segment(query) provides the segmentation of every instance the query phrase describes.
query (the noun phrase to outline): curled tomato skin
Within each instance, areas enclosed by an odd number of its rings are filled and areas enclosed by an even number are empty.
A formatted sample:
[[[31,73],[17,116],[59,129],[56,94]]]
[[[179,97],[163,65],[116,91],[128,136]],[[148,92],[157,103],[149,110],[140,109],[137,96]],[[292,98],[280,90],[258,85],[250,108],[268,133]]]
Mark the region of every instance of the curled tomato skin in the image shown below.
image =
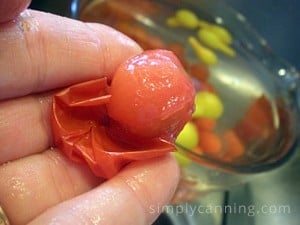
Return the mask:
[[[166,113],[159,111],[151,111],[160,115],[152,116],[152,121],[139,119],[138,122],[128,119],[128,121],[120,121],[112,115],[118,111],[125,116],[126,108],[123,112],[121,107],[126,107],[118,97],[119,92],[114,91],[119,89],[124,90],[127,88],[132,88],[132,80],[124,80],[120,83],[114,82],[115,76],[113,76],[113,80],[110,86],[106,78],[102,78],[77,84],[67,88],[53,96],[51,120],[55,146],[56,146],[70,159],[75,162],[82,163],[86,163],[97,177],[110,178],[116,174],[122,167],[131,162],[137,160],[142,160],[160,156],[175,150],[174,143],[170,138],[170,132],[175,135],[178,131],[189,119],[192,113],[193,106],[188,104],[179,103],[173,104],[174,110]],[[143,135],[138,135],[138,131],[134,131],[139,127],[138,123],[144,124],[146,122],[151,122],[151,126],[157,127],[154,133]],[[178,60],[168,57],[165,59],[174,61],[177,69],[181,72]],[[118,70],[117,77],[127,73],[121,65]],[[144,83],[137,83],[136,93],[144,88],[139,85],[148,85]],[[144,66],[145,72],[147,76],[151,73],[151,68]],[[146,52],[138,56],[142,57],[151,55],[155,52]],[[152,97],[147,96],[154,93],[145,92],[144,97],[146,101]],[[157,101],[160,105],[160,99],[155,95],[153,104]],[[162,60],[155,62],[162,64],[166,62]],[[133,123],[133,129],[126,125]],[[135,104],[129,101],[133,99],[128,99],[127,104]],[[144,63],[151,63],[151,60],[145,60]],[[174,76],[182,76],[182,74],[176,73]],[[139,105],[140,110],[143,110],[143,105]],[[188,100],[191,94],[186,93]],[[168,91],[164,91],[163,94],[167,95]],[[159,52],[168,56],[168,52],[163,53]],[[185,80],[184,85],[189,86]],[[144,102],[147,108],[147,101]],[[160,123],[165,119],[166,122]],[[154,69],[152,72],[158,72]],[[116,98],[112,97],[116,94]],[[158,82],[163,80],[158,79]]]

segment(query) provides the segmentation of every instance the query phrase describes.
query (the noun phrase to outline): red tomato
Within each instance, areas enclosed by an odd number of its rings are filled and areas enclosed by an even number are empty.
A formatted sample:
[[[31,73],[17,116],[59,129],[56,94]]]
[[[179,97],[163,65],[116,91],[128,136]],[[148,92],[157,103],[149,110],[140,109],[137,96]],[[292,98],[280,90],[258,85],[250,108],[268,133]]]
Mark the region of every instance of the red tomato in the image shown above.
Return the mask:
[[[118,123],[120,127],[138,137],[145,138],[163,137],[169,140],[173,140],[190,118],[193,111],[194,99],[195,92],[191,82],[178,59],[172,52],[165,50],[150,50],[129,59],[120,66],[114,75],[110,91],[112,97],[107,105],[109,116]]]
[[[161,156],[176,149],[172,140],[192,115],[194,94],[193,87],[176,57],[170,51],[148,51],[130,59],[120,66],[112,80],[111,88],[108,86],[107,79],[103,78],[74,85],[56,94],[53,98],[51,120],[55,145],[63,151],[67,157],[76,162],[85,162],[97,176],[109,178],[115,175],[122,167],[130,162]]]
[[[210,73],[208,67],[202,64],[197,63],[197,64],[195,63],[190,66],[189,71],[190,75],[194,77],[200,81],[206,82],[208,79],[210,75]]]

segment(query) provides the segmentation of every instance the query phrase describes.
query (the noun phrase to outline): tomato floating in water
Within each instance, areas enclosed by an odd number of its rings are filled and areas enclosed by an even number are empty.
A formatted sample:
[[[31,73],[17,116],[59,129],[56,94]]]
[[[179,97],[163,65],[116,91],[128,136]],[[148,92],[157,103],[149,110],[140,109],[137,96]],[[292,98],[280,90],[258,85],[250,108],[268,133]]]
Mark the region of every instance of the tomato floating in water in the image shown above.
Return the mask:
[[[175,150],[174,143],[175,138],[193,113],[195,93],[191,82],[178,60],[172,52],[164,50],[150,50],[133,57],[121,64],[114,75],[110,87],[106,78],[97,79],[72,86],[53,96],[52,118],[51,118],[55,144],[73,161],[87,163],[95,175],[106,178],[112,177],[125,165],[132,161],[153,158]]]

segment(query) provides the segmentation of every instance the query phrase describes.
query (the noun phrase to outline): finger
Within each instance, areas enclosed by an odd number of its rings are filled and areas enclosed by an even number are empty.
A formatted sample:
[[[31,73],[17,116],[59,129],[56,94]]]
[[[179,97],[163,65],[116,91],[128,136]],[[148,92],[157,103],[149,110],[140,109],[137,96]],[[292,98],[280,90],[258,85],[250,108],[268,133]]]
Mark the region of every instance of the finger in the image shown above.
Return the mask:
[[[0,166],[0,204],[9,217],[11,224],[18,225],[26,224],[30,220],[31,220],[46,209],[55,205],[67,199],[71,198],[87,191],[99,184],[102,180],[93,175],[86,165],[82,164],[75,164],[62,155],[61,153],[55,150],[48,150],[43,153],[28,157],[12,162]]]
[[[0,165],[5,162],[17,159],[29,155],[43,151],[51,145],[52,141],[52,135],[50,123],[51,100],[51,94],[29,96],[12,100],[0,102],[0,147],[1,145],[0,154]]]
[[[138,53],[141,51],[140,47],[130,39],[115,30],[104,25],[96,24],[87,24],[74,20],[31,10],[27,10],[17,20],[7,25],[0,27],[2,31],[0,34],[0,66],[1,70],[0,85],[0,99],[15,97],[68,85],[82,81],[105,76],[111,76],[119,64],[129,57]]]
[[[0,204],[7,214],[12,224],[25,224],[47,209],[54,206],[59,203],[78,195],[90,189],[100,182],[99,179],[94,177],[85,165],[74,164],[55,150],[49,150],[44,153],[28,157],[9,163],[5,164],[0,167]],[[121,201],[127,198],[132,199],[132,203],[137,204],[136,200],[146,205],[137,205],[145,210],[137,210],[146,216],[148,204],[158,204],[154,206],[159,206],[169,199],[174,190],[173,190],[178,178],[178,169],[176,163],[168,157],[161,159],[155,159],[148,162],[144,161],[134,163],[114,178],[106,183],[106,187],[112,186],[122,188],[126,196],[117,197],[117,201]],[[106,192],[107,188],[102,189],[99,186],[99,191],[93,192],[76,200],[72,204],[77,204],[81,201],[85,202],[93,200],[89,198],[103,198],[103,203],[108,196]],[[158,212],[150,212],[149,219],[154,218]],[[121,191],[112,189],[110,193],[117,192]],[[96,207],[91,202],[91,208]],[[39,224],[49,224],[42,222]],[[47,218],[50,214],[46,213]],[[104,204],[103,208],[107,207]]]
[[[6,22],[12,20],[17,17],[20,13],[28,7],[31,1],[29,0],[1,0],[0,9],[0,23]]]
[[[41,215],[33,220],[29,225],[42,224],[92,224],[101,224],[112,225],[117,224],[121,225],[134,224],[140,225],[152,223],[162,211],[162,206],[168,202],[174,193],[179,177],[179,170],[173,158],[167,156],[162,158],[146,161],[135,162],[131,164],[115,177],[89,192],[62,203],[46,211]]]

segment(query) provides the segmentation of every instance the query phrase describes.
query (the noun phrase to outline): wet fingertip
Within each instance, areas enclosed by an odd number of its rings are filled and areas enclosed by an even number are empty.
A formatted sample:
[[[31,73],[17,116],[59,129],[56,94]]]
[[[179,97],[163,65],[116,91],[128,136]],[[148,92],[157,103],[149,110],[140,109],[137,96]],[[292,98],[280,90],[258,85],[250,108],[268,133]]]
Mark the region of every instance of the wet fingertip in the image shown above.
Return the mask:
[[[107,29],[108,35],[116,36],[114,40],[116,40],[121,44],[128,47],[132,50],[134,54],[137,54],[143,51],[143,50],[139,44],[129,37],[123,33],[107,25],[96,23],[86,22],[88,23],[85,23],[90,29],[96,32],[103,32],[103,29]]]
[[[138,43],[129,37],[114,28],[104,24],[96,23],[84,23],[89,30],[96,34],[99,39],[98,45],[99,51],[100,49],[102,53],[112,57],[113,60],[103,62],[105,64],[104,68],[113,68],[115,69],[110,71],[105,74],[108,79],[109,84],[113,77],[115,71],[121,63],[129,58],[142,52],[143,50]],[[120,51],[114,51],[110,46],[114,46]],[[106,40],[106,44],[105,44],[100,40]],[[109,65],[113,62],[115,66]]]
[[[154,158],[149,160],[144,160],[138,161],[131,163],[125,167],[123,171],[120,172],[119,177],[124,180],[131,189],[136,192],[138,198],[144,200],[144,203],[150,204],[146,208],[151,206],[155,204],[161,206],[169,203],[173,196],[177,188],[179,182],[180,176],[180,170],[175,158],[170,154],[166,154],[165,156],[161,157]],[[147,190],[146,192],[140,192],[140,188]],[[148,196],[143,195],[148,192]]]

